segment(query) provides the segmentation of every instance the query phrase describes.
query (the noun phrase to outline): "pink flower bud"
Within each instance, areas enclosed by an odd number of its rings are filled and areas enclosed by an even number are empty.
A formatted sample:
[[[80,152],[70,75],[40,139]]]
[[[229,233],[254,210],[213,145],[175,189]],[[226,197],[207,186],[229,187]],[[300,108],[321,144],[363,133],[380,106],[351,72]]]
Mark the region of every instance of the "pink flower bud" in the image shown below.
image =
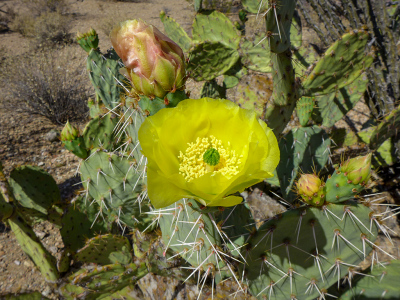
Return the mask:
[[[145,95],[150,97],[155,96],[162,98],[169,92],[183,87],[185,83],[185,59],[182,49],[174,42],[162,33],[156,28],[147,24],[141,20],[128,20],[121,23],[114,27],[110,35],[112,44],[115,50],[127,68],[121,70],[121,73],[130,80],[133,89],[136,93]]]

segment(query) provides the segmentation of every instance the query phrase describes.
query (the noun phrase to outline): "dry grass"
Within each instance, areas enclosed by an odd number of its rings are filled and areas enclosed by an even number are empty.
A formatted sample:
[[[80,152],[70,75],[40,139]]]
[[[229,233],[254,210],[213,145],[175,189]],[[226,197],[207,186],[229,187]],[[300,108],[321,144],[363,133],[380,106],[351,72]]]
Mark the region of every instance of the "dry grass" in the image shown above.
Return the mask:
[[[7,94],[3,104],[7,110],[13,110],[17,109],[23,111],[44,116],[54,123],[59,124],[63,124],[68,120],[78,120],[86,117],[88,110],[86,103],[89,93],[87,86],[87,74],[80,68],[77,69],[72,61],[73,50],[53,50],[43,49],[37,53],[15,58],[10,58],[2,63],[0,73],[0,79],[6,88]]]
[[[71,17],[67,15],[68,7],[65,0],[22,0],[29,12],[15,14],[9,26],[11,30],[21,33],[25,37],[35,38],[39,45],[45,45],[51,43],[68,43],[72,41],[70,33],[71,25]]]

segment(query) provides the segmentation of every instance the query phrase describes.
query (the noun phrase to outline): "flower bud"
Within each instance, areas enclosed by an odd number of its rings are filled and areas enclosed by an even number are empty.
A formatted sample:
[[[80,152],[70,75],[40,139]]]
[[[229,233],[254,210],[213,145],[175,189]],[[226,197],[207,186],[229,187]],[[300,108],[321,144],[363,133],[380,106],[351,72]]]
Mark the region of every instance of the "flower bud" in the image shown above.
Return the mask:
[[[311,205],[318,206],[322,205],[324,202],[325,193],[324,188],[324,184],[319,177],[314,174],[302,174],[297,183],[297,190],[299,195],[300,195],[304,202]]]
[[[352,184],[360,184],[358,183],[366,184],[371,176],[371,161],[372,153],[364,156],[359,156],[355,158],[349,159],[341,164],[340,171],[344,173]]]
[[[61,133],[61,137],[60,135],[61,141],[71,141],[79,137],[79,129],[78,129],[75,127],[71,126],[71,125],[68,120],[67,122]]]
[[[182,88],[185,82],[185,61],[182,49],[174,42],[162,33],[156,28],[147,24],[141,20],[127,20],[115,26],[110,35],[112,44],[116,52],[122,60],[126,67],[119,71],[131,82],[133,90],[139,94],[143,94],[150,97],[155,96],[162,98],[169,92]]]

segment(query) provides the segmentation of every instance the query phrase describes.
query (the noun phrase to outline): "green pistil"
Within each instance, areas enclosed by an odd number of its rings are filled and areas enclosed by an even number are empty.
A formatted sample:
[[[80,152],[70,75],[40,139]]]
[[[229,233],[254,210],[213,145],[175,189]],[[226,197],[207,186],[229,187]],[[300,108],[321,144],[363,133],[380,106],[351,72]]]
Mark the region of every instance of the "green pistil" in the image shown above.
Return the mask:
[[[217,150],[213,148],[209,148],[203,155],[203,161],[207,164],[211,166],[215,166],[219,163],[220,159],[220,155],[218,151]]]

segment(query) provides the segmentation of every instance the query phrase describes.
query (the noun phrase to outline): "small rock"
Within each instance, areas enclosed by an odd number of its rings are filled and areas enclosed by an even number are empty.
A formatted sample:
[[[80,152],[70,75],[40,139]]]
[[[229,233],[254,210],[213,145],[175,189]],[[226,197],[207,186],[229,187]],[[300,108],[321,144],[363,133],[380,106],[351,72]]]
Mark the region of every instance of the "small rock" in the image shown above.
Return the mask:
[[[14,262],[18,267],[21,263],[21,262],[17,260],[15,260]]]
[[[54,246],[50,246],[52,247],[49,247],[50,252],[53,252],[51,253],[56,254],[58,252],[58,248]]]
[[[34,267],[34,266],[33,262],[29,260],[25,260],[23,263],[24,266],[28,268],[30,268]]]
[[[59,132],[55,130],[52,130],[48,132],[45,136],[45,140],[46,140],[50,142],[54,142],[59,140],[59,134],[60,136]]]
[[[40,162],[39,161],[38,166],[43,166],[44,164],[44,162]]]
[[[43,296],[48,297],[50,294],[51,293],[51,289],[48,287],[46,287],[44,291],[42,293]]]
[[[0,258],[6,253],[4,251],[0,251]]]
[[[46,235],[46,233],[42,231],[35,231],[36,236],[41,239],[43,239]]]

